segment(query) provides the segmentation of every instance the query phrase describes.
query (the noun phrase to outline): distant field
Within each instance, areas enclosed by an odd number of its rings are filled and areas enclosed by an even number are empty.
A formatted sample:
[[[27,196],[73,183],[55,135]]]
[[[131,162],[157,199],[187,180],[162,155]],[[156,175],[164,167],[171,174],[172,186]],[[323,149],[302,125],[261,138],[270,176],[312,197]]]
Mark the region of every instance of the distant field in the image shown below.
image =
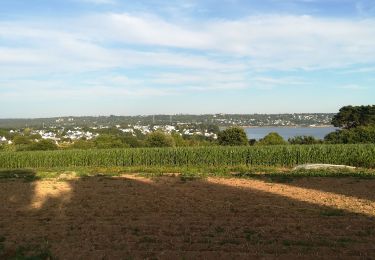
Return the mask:
[[[297,178],[277,179],[265,177],[255,178],[221,178],[217,177],[191,178],[185,174],[149,178],[134,174],[113,174],[109,172],[103,176],[81,178],[74,172],[66,172],[51,178],[53,174],[41,173],[42,179],[0,179],[0,259],[218,259],[280,258],[329,259],[335,258],[342,259],[354,258],[375,259],[375,179],[353,178]],[[18,176],[37,174],[31,170],[13,170],[2,174]]]
[[[355,145],[299,145],[236,147],[221,147],[217,146],[213,147],[181,148],[155,148],[123,149],[97,150],[70,150],[50,151],[16,152],[0,152],[0,168],[26,168],[65,167],[78,166],[82,167],[103,166],[108,167],[121,166],[175,166],[179,167],[200,166],[275,166],[292,167],[299,164],[310,163],[321,163],[342,164],[360,167],[371,168],[375,167],[375,144],[357,144]]]

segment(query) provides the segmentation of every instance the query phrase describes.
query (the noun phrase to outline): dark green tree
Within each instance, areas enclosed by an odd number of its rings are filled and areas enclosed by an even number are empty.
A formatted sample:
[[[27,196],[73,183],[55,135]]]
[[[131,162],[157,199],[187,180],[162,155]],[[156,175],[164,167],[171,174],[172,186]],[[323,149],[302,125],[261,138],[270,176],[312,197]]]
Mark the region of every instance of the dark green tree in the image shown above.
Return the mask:
[[[315,137],[311,136],[296,136],[292,138],[287,139],[290,144],[297,145],[305,145],[318,144],[322,143],[322,140],[316,139]]]
[[[333,132],[327,135],[324,139],[326,143],[345,144],[366,143],[375,143],[375,126],[359,126],[359,127],[348,129],[344,129]]]
[[[143,147],[145,146],[144,142],[145,141],[138,138],[137,137],[130,134],[128,135],[123,135],[121,138],[122,142],[128,146],[132,148]]]
[[[42,150],[56,150],[59,148],[53,140],[43,139],[39,141],[38,142],[34,142],[30,145],[29,146],[27,150],[33,151]]]
[[[95,145],[96,148],[100,149],[119,148],[128,147],[128,145],[123,143],[121,139],[116,136],[107,134],[101,134],[103,135],[99,135],[94,141]]]
[[[218,141],[220,145],[233,146],[235,146],[248,145],[249,143],[247,136],[243,128],[235,127],[230,127],[218,133]]]
[[[0,129],[0,137],[4,137],[8,139],[11,137],[11,134],[10,134],[8,129]]]
[[[73,141],[75,142],[68,148],[77,149],[79,149],[86,150],[95,148],[95,143],[93,141],[89,140],[84,140],[80,139],[80,140]]]
[[[13,143],[16,145],[28,145],[32,143],[32,141],[29,137],[22,135],[15,135],[13,139]]]
[[[375,125],[375,105],[370,105],[368,106],[345,106],[340,109],[338,114],[335,115],[332,120],[332,124],[336,127],[341,127],[347,129],[356,128],[354,127],[362,126]]]
[[[259,141],[257,144],[260,145],[284,145],[288,143],[283,139],[283,137],[279,135],[279,134],[275,132],[272,132],[270,133],[260,140]]]
[[[186,146],[188,145],[187,143],[181,135],[177,133],[172,133],[172,137],[174,141],[175,145],[175,146],[180,147]]]
[[[154,132],[153,132],[147,135],[145,142],[148,147],[170,147],[174,146],[174,141],[172,137],[162,132],[158,131]]]

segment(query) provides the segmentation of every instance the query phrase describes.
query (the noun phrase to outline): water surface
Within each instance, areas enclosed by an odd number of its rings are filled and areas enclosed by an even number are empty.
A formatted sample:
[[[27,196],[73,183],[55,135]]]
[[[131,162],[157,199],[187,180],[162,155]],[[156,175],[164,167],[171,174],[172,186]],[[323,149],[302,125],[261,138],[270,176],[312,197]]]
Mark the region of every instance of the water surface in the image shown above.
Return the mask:
[[[315,128],[305,127],[256,127],[252,128],[246,128],[244,129],[249,139],[254,139],[258,140],[262,138],[268,134],[272,132],[276,132],[282,136],[286,140],[292,137],[297,136],[312,136],[318,139],[323,139],[328,133],[336,131],[337,128],[333,127],[319,127]]]

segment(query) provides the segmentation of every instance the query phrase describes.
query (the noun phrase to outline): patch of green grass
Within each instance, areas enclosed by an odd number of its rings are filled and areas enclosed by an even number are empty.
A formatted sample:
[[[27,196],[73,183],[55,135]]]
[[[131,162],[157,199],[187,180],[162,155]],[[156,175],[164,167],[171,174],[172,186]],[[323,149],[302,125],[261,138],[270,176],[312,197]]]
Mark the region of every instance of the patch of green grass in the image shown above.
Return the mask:
[[[196,173],[188,172],[184,172],[180,174],[179,177],[182,182],[193,181],[203,179],[208,177],[208,175],[203,173]]]
[[[261,234],[254,230],[248,229],[246,229],[243,231],[245,236],[246,241],[252,244],[259,244],[261,240]]]
[[[375,234],[375,233],[374,229],[366,228],[366,229],[358,231],[356,234],[357,235],[362,237],[371,236]]]
[[[4,249],[4,243],[6,239],[5,237],[1,236],[0,237],[0,258],[2,253],[3,253]]]
[[[158,240],[152,237],[148,236],[146,236],[142,237],[139,241],[139,243],[157,243],[158,241]]]
[[[132,228],[132,232],[131,230],[132,235],[138,236],[140,233],[140,229],[137,227]]]
[[[37,179],[45,179],[54,178],[58,177],[61,173],[56,171],[37,171],[36,174]]]
[[[295,246],[304,248],[321,247],[328,247],[332,248],[338,245],[333,240],[329,240],[325,237],[317,237],[317,238],[310,240],[296,240],[290,239],[282,240],[282,244],[287,247],[290,247]]]
[[[52,260],[53,256],[50,250],[50,245],[49,247],[48,241],[44,241],[42,245],[35,245],[19,246],[15,251],[10,254],[7,252],[6,256],[5,253],[2,255],[0,250],[0,257],[2,260],[4,256],[5,259],[14,260]]]
[[[329,168],[325,169],[304,169],[294,170],[290,171],[290,174],[297,176],[316,177],[370,177],[374,178],[375,176],[375,171],[371,169],[363,169],[359,168],[357,169],[335,168]]]
[[[39,249],[35,251],[37,252],[30,252],[29,249],[23,247],[19,247],[16,251],[16,255],[12,258],[9,259],[20,260],[48,260],[53,259],[52,255],[49,249]]]
[[[224,238],[224,239],[220,241],[220,245],[230,244],[239,245],[240,243],[241,242],[237,240],[232,238]]]
[[[284,246],[293,246],[308,247],[312,247],[316,244],[312,241],[298,240],[283,240],[282,243]]]
[[[293,182],[295,178],[310,177],[345,177],[370,178],[375,178],[375,169],[365,169],[361,168],[355,169],[330,169],[308,170],[294,170],[291,168],[268,166],[252,166],[241,165],[237,166],[186,166],[176,167],[154,166],[113,167],[78,167],[29,169],[4,169],[0,170],[0,179],[22,179],[26,181],[32,181],[49,178],[60,178],[62,180],[67,179],[64,177],[73,177],[81,178],[101,176],[108,177],[116,177],[125,174],[137,174],[144,177],[151,178],[155,178],[163,176],[178,176],[184,182],[210,177],[233,178],[257,178],[265,181],[277,183],[286,183]]]
[[[21,179],[25,181],[31,181],[39,179],[39,178],[37,175],[35,170],[31,169],[2,169],[4,170],[0,170],[0,179]]]
[[[320,215],[329,217],[336,216],[343,216],[345,215],[345,211],[340,209],[329,209],[321,211]]]
[[[284,175],[274,175],[270,176],[267,176],[267,180],[268,178],[269,182],[278,183],[289,183],[293,182],[295,178],[292,177],[294,176]]]
[[[346,246],[351,243],[354,243],[355,241],[354,239],[347,237],[342,237],[337,240],[337,241],[340,245],[345,246]]]
[[[217,233],[222,233],[226,230],[222,227],[220,226],[219,226],[215,227],[216,234]]]

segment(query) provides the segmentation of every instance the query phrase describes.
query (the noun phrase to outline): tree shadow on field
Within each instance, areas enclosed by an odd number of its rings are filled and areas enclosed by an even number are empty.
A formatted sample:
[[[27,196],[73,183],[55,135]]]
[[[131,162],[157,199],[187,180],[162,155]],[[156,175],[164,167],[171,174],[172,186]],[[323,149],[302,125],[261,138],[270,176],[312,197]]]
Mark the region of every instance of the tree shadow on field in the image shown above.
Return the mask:
[[[286,181],[284,183],[290,186],[299,188],[316,190],[353,197],[360,199],[368,200],[375,203],[375,178],[348,177],[294,177],[292,176]],[[269,182],[273,182],[273,180],[268,178],[264,178],[262,179]]]
[[[149,179],[128,175],[124,177],[97,177],[48,180],[29,182],[7,179],[0,182],[0,258],[11,258],[18,254],[37,256],[41,258],[55,257],[63,259],[95,259],[160,258],[164,259],[225,258],[247,259],[251,257],[312,257],[337,258],[360,257],[375,258],[375,214],[361,214],[304,201],[294,194],[286,196],[274,192],[268,183],[251,180],[190,180],[173,177]]]

